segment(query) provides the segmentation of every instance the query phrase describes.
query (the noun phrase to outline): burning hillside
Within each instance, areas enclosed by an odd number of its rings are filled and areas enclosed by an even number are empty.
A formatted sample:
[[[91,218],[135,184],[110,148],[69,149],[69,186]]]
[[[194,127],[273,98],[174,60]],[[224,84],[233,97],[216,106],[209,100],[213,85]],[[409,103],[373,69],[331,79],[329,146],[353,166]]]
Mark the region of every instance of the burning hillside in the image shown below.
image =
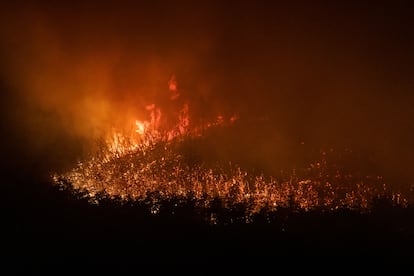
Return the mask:
[[[149,115],[147,120],[136,120],[129,130],[111,129],[97,153],[89,159],[79,162],[77,166],[67,173],[53,175],[54,182],[64,188],[70,187],[86,196],[94,203],[98,204],[101,198],[120,199],[124,201],[141,201],[150,202],[150,213],[157,214],[160,210],[162,200],[176,199],[193,201],[201,208],[209,208],[219,201],[220,208],[229,209],[244,206],[242,219],[246,221],[255,214],[285,208],[304,210],[334,210],[342,208],[369,210],[373,201],[379,197],[388,197],[396,205],[407,205],[407,200],[401,194],[389,190],[380,175],[365,175],[342,166],[339,159],[333,156],[353,154],[351,152],[339,153],[333,150],[322,152],[318,159],[305,168],[293,169],[288,173],[282,173],[276,176],[250,172],[248,168],[244,168],[231,162],[210,162],[197,155],[199,149],[206,146],[205,142],[211,132],[234,128],[235,124],[242,123],[236,114],[226,118],[220,114],[210,121],[194,122],[190,116],[190,105],[184,101],[178,101],[180,96],[174,76],[168,84],[172,109],[167,113],[155,104],[150,104],[145,107]],[[216,223],[215,217],[211,216],[211,222]]]

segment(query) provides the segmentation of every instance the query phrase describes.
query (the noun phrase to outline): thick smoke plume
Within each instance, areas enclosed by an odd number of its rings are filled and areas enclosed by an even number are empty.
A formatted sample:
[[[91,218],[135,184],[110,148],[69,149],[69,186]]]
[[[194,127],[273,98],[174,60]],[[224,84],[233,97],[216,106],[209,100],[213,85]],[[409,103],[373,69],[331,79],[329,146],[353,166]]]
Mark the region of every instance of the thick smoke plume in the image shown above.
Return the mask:
[[[220,113],[224,115],[239,114],[241,124],[236,128],[237,133],[220,134],[210,146],[216,158],[228,158],[270,171],[302,165],[309,154],[322,148],[351,148],[366,158],[364,165],[407,185],[412,182],[413,146],[413,113],[412,52],[413,38],[409,26],[412,20],[407,7],[364,4],[313,4],[285,5],[251,1],[231,2],[211,1],[204,3],[157,1],[146,4],[134,1],[107,3],[79,1],[62,2],[17,1],[1,4],[0,39],[3,143],[9,164],[27,167],[29,163],[41,171],[65,169],[90,150],[94,141],[112,126],[127,127],[137,119],[147,119],[145,106],[153,103],[168,109],[168,81],[175,76],[181,97],[188,99],[192,117],[201,120]]]

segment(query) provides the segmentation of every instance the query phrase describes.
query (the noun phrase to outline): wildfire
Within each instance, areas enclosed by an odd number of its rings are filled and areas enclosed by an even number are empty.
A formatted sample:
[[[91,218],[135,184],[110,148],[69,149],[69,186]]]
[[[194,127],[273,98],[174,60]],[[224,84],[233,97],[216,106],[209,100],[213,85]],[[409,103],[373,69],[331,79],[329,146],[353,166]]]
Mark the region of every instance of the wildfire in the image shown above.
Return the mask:
[[[201,208],[210,207],[218,200],[222,207],[230,210],[236,206],[242,205],[247,207],[243,216],[247,222],[251,216],[262,211],[274,211],[280,208],[290,208],[304,210],[320,209],[333,210],[340,208],[368,209],[373,199],[378,196],[387,195],[389,192],[381,177],[357,177],[328,163],[325,157],[299,172],[295,171],[278,179],[272,176],[252,175],[241,168],[230,164],[223,166],[209,167],[202,163],[193,164],[187,163],[180,149],[184,142],[190,143],[202,137],[205,132],[214,127],[224,127],[232,124],[240,118],[236,114],[227,118],[221,114],[203,125],[191,125],[189,106],[186,102],[179,108],[175,124],[165,126],[162,110],[153,103],[145,107],[149,114],[149,119],[144,121],[136,120],[134,131],[125,133],[113,129],[106,139],[106,144],[97,155],[90,159],[79,163],[73,170],[61,175],[53,175],[54,182],[64,187],[70,186],[86,195],[96,202],[103,197],[152,202],[151,213],[156,214],[161,200],[166,199],[182,198],[195,201]],[[174,100],[179,96],[176,79],[172,77],[168,84],[169,89],[175,96],[169,99]],[[407,202],[401,194],[391,193],[392,200],[397,204],[406,204]],[[217,221],[213,214],[211,222]]]
[[[148,126],[147,122],[142,122],[138,120],[136,120],[135,122],[137,129],[136,127],[136,132],[140,135],[144,135],[148,127]]]

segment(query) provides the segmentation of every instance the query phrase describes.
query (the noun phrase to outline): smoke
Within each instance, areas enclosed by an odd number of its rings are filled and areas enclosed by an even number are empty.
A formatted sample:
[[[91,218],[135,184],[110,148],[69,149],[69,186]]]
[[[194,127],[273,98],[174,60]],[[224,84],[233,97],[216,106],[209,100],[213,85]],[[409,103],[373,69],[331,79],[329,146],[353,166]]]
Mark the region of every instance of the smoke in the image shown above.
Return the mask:
[[[304,161],[304,146],[310,151],[322,148],[351,148],[365,155],[379,171],[406,182],[414,180],[410,170],[413,163],[413,110],[411,54],[413,40],[408,27],[411,19],[405,7],[363,4],[313,4],[290,5],[255,3],[247,1],[222,3],[211,1],[194,5],[186,1],[177,3],[168,1],[148,3],[71,1],[67,4],[36,1],[24,3],[3,4],[1,18],[1,77],[3,85],[3,121],[8,135],[9,155],[20,151],[25,160],[44,160],[44,170],[59,170],[72,165],[75,160],[87,152],[94,140],[112,125],[133,124],[135,119],[147,119],[146,105],[154,103],[167,109],[169,102],[168,81],[175,75],[180,96],[189,100],[192,118],[208,118],[220,113],[228,116],[237,113],[244,125],[235,128],[236,133],[220,136],[221,141],[211,143],[210,148],[220,159],[235,156],[240,160],[277,170],[285,164],[295,166]]]
[[[154,102],[162,106],[164,97],[168,97],[168,81],[172,73],[177,73],[188,81],[195,83],[194,76],[199,69],[195,64],[203,60],[196,58],[209,48],[209,40],[202,37],[193,42],[187,43],[185,34],[180,37],[179,29],[167,28],[169,24],[156,22],[151,18],[143,19],[149,9],[143,10],[137,5],[132,11],[128,6],[118,7],[114,5],[103,6],[90,3],[75,3],[71,5],[37,2],[21,3],[17,2],[2,9],[1,48],[2,60],[1,69],[4,94],[4,127],[10,134],[4,144],[14,144],[13,149],[9,149],[9,160],[21,161],[19,155],[25,154],[31,159],[45,163],[45,170],[61,169],[72,164],[77,159],[86,154],[95,140],[103,135],[112,125],[122,128],[133,124],[136,119],[146,119],[147,113],[144,106]],[[161,15],[160,20],[167,20],[168,12],[161,7],[152,7],[154,16]],[[185,50],[183,44],[192,51]],[[189,86],[188,90],[198,88]]]

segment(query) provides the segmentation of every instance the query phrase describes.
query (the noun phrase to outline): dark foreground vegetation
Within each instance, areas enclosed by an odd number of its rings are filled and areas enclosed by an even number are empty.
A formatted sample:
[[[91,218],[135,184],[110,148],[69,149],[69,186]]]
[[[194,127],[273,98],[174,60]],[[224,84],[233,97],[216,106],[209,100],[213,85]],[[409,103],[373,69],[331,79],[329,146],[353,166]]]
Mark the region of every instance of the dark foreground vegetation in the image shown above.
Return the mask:
[[[275,212],[263,212],[249,218],[249,224],[243,217],[243,206],[237,206],[231,210],[219,208],[217,204],[207,209],[198,207],[192,201],[176,199],[161,202],[157,214],[151,213],[151,206],[145,202],[122,204],[116,201],[102,199],[99,205],[90,204],[88,200],[74,195],[69,191],[61,191],[47,183],[35,185],[25,183],[6,186],[10,196],[3,200],[5,221],[3,225],[4,235],[3,251],[6,256],[23,264],[27,261],[32,264],[38,264],[38,260],[54,264],[64,264],[69,267],[93,264],[120,265],[135,263],[154,263],[192,265],[203,264],[210,268],[220,263],[233,264],[240,269],[244,266],[274,264],[281,265],[285,262],[300,261],[324,262],[333,261],[346,263],[358,260],[365,263],[370,260],[377,262],[410,262],[414,254],[414,206],[403,207],[395,206],[386,198],[377,199],[369,213],[346,209],[331,211],[299,211],[294,208],[282,208]],[[26,177],[21,177],[20,181],[27,181]]]

